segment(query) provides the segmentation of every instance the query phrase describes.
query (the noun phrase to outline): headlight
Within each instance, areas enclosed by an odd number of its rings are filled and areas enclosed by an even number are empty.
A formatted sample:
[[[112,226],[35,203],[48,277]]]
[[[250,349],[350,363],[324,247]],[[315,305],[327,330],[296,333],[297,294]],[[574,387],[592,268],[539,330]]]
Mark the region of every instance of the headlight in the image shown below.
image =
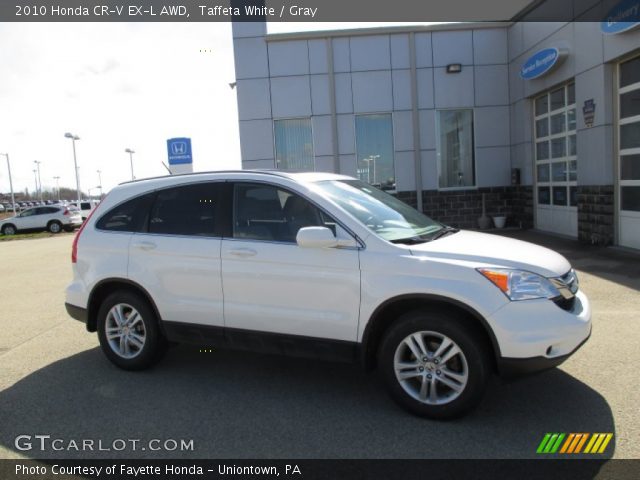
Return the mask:
[[[560,296],[560,292],[549,279],[534,273],[526,271],[509,269],[484,269],[477,269],[481,274],[499,288],[509,299],[513,301],[543,298],[554,298]]]

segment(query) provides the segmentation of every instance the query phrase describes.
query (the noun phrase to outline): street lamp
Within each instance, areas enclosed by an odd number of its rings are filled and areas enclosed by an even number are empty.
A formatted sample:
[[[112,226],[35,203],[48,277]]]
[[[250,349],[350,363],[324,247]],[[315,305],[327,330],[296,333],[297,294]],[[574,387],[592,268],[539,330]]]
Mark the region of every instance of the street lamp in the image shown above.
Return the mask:
[[[9,157],[8,153],[0,153],[0,155],[2,155],[6,157],[10,185],[11,194],[12,208],[15,213],[15,211],[16,207],[13,188],[12,181]]]
[[[68,138],[72,140],[73,150],[74,163],[76,179],[77,189],[77,200],[79,205],[81,199],[81,193],[79,179],[79,175],[77,163],[76,150],[75,145],[75,141],[80,139],[80,137],[68,132],[64,134],[65,138]]]
[[[35,169],[33,169],[35,184],[36,195],[37,197],[38,189],[38,185],[37,170]]]
[[[135,151],[129,148],[126,148],[124,152],[129,153],[130,158],[131,170],[131,176],[132,180],[136,180],[135,179],[133,168],[133,165],[132,156],[135,152]]]
[[[100,190],[100,199],[102,200],[103,191],[102,187],[101,174],[101,170],[97,170],[97,172],[99,180],[99,184],[98,186]]]
[[[38,178],[37,182],[39,186],[38,189],[38,195],[40,199],[41,203],[43,201],[42,186],[40,172],[40,166],[41,162],[36,160],[34,160],[35,165],[36,163],[37,171],[37,178]]]
[[[56,176],[52,177],[56,180],[56,184],[57,196],[58,202],[60,202],[60,192],[59,181],[60,177],[58,176]]]

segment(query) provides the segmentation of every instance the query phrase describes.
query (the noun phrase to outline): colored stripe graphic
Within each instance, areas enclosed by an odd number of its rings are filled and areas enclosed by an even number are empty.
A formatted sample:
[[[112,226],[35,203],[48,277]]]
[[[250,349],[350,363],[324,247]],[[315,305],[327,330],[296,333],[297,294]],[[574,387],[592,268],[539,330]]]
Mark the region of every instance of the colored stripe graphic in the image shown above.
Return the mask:
[[[572,433],[568,434],[562,433],[546,433],[538,447],[536,452],[540,454],[553,454],[557,453],[564,454],[600,454],[604,453],[608,445],[613,437],[613,433]]]

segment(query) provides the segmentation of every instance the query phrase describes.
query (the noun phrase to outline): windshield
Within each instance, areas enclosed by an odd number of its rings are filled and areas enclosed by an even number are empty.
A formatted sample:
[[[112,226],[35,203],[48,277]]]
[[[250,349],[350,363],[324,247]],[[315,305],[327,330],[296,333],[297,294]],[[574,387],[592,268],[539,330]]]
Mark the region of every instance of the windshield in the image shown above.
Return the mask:
[[[342,208],[362,222],[369,229],[384,239],[391,242],[422,242],[431,240],[433,235],[443,229],[443,225],[435,221],[394,197],[360,180],[319,181],[317,184],[321,191]]]

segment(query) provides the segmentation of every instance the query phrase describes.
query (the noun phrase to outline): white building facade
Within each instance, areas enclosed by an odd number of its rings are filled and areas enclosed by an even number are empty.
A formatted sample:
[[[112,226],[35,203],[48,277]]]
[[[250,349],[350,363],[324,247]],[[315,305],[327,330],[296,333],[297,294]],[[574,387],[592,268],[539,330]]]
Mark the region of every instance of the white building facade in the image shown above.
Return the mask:
[[[390,192],[442,222],[463,227],[476,227],[484,195],[487,215],[507,215],[509,224],[540,229],[595,243],[640,248],[640,28],[615,34],[605,33],[601,22],[581,22],[578,13],[574,22],[530,22],[459,24],[267,35],[265,22],[233,24],[242,168],[331,171],[354,176]]]

